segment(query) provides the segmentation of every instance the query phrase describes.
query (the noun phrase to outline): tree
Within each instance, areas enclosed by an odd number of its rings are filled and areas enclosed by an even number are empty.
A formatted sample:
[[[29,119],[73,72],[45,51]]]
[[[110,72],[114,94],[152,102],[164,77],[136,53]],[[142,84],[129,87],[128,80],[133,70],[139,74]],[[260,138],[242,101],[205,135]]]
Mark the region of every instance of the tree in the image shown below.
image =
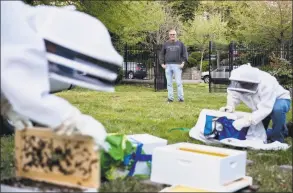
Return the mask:
[[[236,34],[244,39],[247,43],[262,44],[264,45],[279,44],[281,49],[284,45],[285,40],[292,38],[292,1],[252,1],[245,9],[246,14],[243,14],[243,12],[233,10],[232,14],[238,24],[238,29],[236,30]]]
[[[167,41],[168,37],[168,31],[171,29],[175,29],[177,32],[178,36],[180,36],[182,28],[182,23],[179,18],[179,16],[173,14],[172,8],[165,2],[161,2],[163,7],[164,7],[163,14],[163,22],[160,24],[158,29],[149,33],[149,43],[152,44],[162,44]]]
[[[179,17],[180,21],[185,22],[189,21],[194,19],[194,15],[195,11],[199,5],[200,1],[180,0],[181,1],[175,0],[176,1],[172,0],[174,1],[168,1],[168,5],[172,8],[173,14],[174,14]]]
[[[117,35],[122,42],[126,42],[130,44],[135,44],[145,40],[149,32],[158,30],[160,25],[164,22],[164,12],[163,7],[161,3],[157,1],[105,1],[107,0],[100,1],[84,0],[80,1],[58,0],[53,1],[47,0],[26,0],[26,3],[33,5],[42,5],[40,4],[58,6],[75,5],[77,9],[99,19],[107,28],[111,33]]]
[[[241,33],[237,33],[246,29],[241,26],[241,22],[239,19],[240,17],[253,19],[255,17],[254,16],[251,12],[250,7],[251,9],[250,2],[244,1],[203,1],[199,7],[198,9],[198,13],[201,14],[208,13],[212,14],[216,14],[220,16],[222,22],[227,22],[227,27],[225,32],[225,36],[231,41],[233,40],[236,41],[240,41],[244,39]]]
[[[221,20],[221,16],[217,14],[211,15],[213,14],[207,14],[205,18],[203,15],[196,15],[194,20],[189,22],[188,23],[184,25],[183,36],[183,42],[187,45],[196,45],[200,48],[201,52],[200,71],[201,73],[202,69],[202,63],[204,55],[204,53],[208,48],[208,42],[211,41],[218,43],[223,43],[227,41],[224,34],[225,34],[226,30],[227,22],[222,22]]]
[[[123,42],[126,42],[130,44],[134,44],[145,40],[147,36],[148,32],[157,30],[163,21],[164,16],[163,13],[163,8],[160,2],[154,1],[95,1],[85,0],[83,4],[85,9],[84,11],[92,15],[102,21],[109,30],[113,33],[117,34]]]

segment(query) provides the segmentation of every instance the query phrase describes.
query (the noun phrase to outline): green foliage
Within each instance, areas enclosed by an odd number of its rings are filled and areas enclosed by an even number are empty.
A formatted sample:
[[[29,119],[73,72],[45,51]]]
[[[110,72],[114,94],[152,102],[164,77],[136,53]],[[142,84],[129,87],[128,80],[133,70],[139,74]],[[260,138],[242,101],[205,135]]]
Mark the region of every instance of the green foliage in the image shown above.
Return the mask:
[[[208,19],[202,15],[196,15],[194,20],[189,22],[184,25],[183,38],[183,42],[187,45],[195,45],[202,51],[202,57],[204,53],[208,48],[208,41],[212,41],[216,43],[221,43],[226,42],[225,35],[226,27],[227,23],[221,21],[221,16],[217,14],[212,15],[210,13]],[[202,71],[202,62],[200,65],[200,71]]]
[[[52,1],[48,0],[23,0],[24,3],[28,4],[33,6],[39,4],[50,5]]]
[[[189,20],[193,20],[194,19],[194,15],[195,11],[199,5],[200,3],[199,1],[181,0],[177,1],[177,0],[173,1],[169,1],[170,6],[171,4],[172,10],[173,10],[175,14],[179,16],[181,21],[185,22]]]
[[[225,34],[229,40],[234,40],[238,42],[255,43],[267,46],[277,43],[281,46],[283,41],[292,38],[292,1],[204,1],[199,8],[199,12],[203,13],[206,12],[214,14],[216,13],[220,15],[222,21],[227,22],[227,29]]]
[[[119,68],[119,70],[117,78],[115,82],[115,84],[120,84],[122,80],[124,75],[123,68]]]
[[[129,44],[135,44],[145,40],[147,36],[148,32],[157,30],[159,28],[160,24],[164,22],[164,17],[163,8],[160,2],[154,1],[97,1],[85,0],[84,3],[85,8],[85,12],[86,12],[96,17],[103,22],[108,29],[112,32],[118,35],[123,42],[127,42]]]
[[[209,61],[206,61],[206,60],[202,62],[202,71],[204,72],[205,71],[209,71]]]
[[[197,60],[191,57],[188,58],[188,62],[187,66],[189,67],[193,67],[197,66],[197,62],[199,62]]]
[[[32,5],[38,5],[42,4],[60,6],[71,5],[75,5],[78,10],[89,14],[99,19],[108,29],[115,38],[124,43],[133,44],[140,42],[150,45],[155,44],[162,44],[168,37],[167,33],[170,28],[176,28],[179,39],[183,41],[186,45],[198,46],[203,51],[207,49],[209,40],[214,42],[221,43],[233,40],[238,42],[260,44],[266,46],[275,44],[279,47],[284,46],[284,42],[292,37],[292,1],[197,1],[183,0],[177,1],[173,0],[167,1],[137,1],[101,0],[97,1],[87,0],[74,1],[64,0],[24,0],[25,3]],[[207,21],[203,18],[209,18]]]
[[[183,30],[183,36],[182,41],[187,45],[196,45],[202,50],[206,50],[208,46],[208,42],[210,41],[219,42],[225,41],[224,34],[226,30],[226,23],[221,21],[221,19],[219,15],[210,15],[208,20],[201,15],[196,15],[194,20],[185,24]]]
[[[145,41],[148,33],[159,29],[159,27],[164,21],[164,14],[163,7],[161,2],[153,1],[109,1],[105,0],[95,1],[90,0],[76,1],[72,1],[64,0],[66,1],[56,0],[57,1],[43,0],[38,1],[36,0],[26,0],[26,3],[33,5],[45,4],[46,5],[53,5],[57,6],[74,5],[77,7],[77,10],[84,12],[99,19],[108,29],[111,32],[117,35],[121,41],[126,42],[129,44],[134,44]]]
[[[193,52],[189,55],[188,60],[188,65],[186,66],[191,67],[195,67],[199,65],[200,63],[201,57],[201,53],[199,52]]]
[[[239,7],[241,4],[244,5],[243,3],[239,3],[238,8],[231,11],[232,15],[234,19],[236,27],[234,29],[236,36],[241,37],[241,40],[254,43],[261,44],[265,44],[269,45],[273,43],[277,43],[281,44],[285,40],[290,38],[292,34],[292,1],[253,1],[245,6]]]
[[[252,58],[252,53],[250,52],[241,52],[238,57],[238,59],[237,57],[234,61],[234,65],[240,65],[245,64],[251,61],[252,61],[253,57]]]
[[[168,31],[171,29],[175,29],[177,33],[177,38],[181,39],[180,38],[182,29],[182,23],[180,20],[180,16],[176,15],[172,9],[170,4],[165,1],[160,1],[160,5],[163,7],[162,12],[163,14],[162,19],[163,17],[163,22],[159,25],[157,29],[153,31],[150,31],[148,35],[148,43],[153,44],[162,44],[167,41],[169,37],[168,35]]]
[[[189,57],[191,57],[195,59],[196,61],[200,61],[201,59],[201,53],[199,52],[192,52]]]
[[[275,76],[281,85],[288,89],[291,88],[292,88],[293,76],[292,67],[290,61],[287,60],[282,58],[276,57],[273,53],[272,56],[270,58],[270,63],[271,64],[262,66],[260,69],[268,72],[272,75]]]

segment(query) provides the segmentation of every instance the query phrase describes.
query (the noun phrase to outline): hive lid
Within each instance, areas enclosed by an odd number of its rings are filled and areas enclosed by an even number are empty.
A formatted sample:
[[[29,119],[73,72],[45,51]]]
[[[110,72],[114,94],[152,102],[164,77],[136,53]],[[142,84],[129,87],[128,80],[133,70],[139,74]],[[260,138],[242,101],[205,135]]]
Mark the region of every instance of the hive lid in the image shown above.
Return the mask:
[[[132,141],[139,141],[139,142],[144,144],[155,143],[167,143],[167,140],[162,138],[159,138],[159,137],[148,134],[135,134],[131,135],[128,135],[127,138]]]

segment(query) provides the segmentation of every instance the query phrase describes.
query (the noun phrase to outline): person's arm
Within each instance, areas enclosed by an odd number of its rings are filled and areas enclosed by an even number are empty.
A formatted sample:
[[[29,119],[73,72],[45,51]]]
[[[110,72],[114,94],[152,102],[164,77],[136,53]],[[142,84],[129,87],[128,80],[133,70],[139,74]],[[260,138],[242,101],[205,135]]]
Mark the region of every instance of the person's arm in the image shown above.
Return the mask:
[[[52,94],[49,94],[49,80],[47,62],[41,55],[33,60],[28,59],[35,57],[30,54],[36,51],[32,49],[23,52],[14,48],[10,50],[5,48],[5,52],[11,51],[11,53],[20,51],[20,57],[14,57],[9,60],[4,62],[5,58],[1,57],[1,64],[6,63],[8,65],[2,65],[1,84],[1,90],[12,106],[14,111],[36,122],[49,127],[54,128],[60,125],[75,112],[80,111],[67,101],[62,98]]]
[[[181,53],[182,63],[185,62],[183,63],[187,63],[188,57],[188,55],[186,47],[182,42],[181,44]]]
[[[219,111],[225,112],[229,112],[231,113],[235,111],[236,106],[240,104],[241,100],[239,95],[240,94],[234,91],[227,90],[227,99],[226,106],[220,108]]]
[[[233,122],[233,125],[235,129],[240,130],[245,127],[248,127],[252,125],[256,125],[262,121],[266,117],[270,114],[273,108],[276,99],[276,95],[274,91],[275,87],[275,83],[269,80],[265,80],[268,84],[263,87],[260,87],[260,94],[259,96],[261,100],[257,105],[257,110],[251,113],[251,115],[243,117]]]
[[[227,106],[230,106],[234,108],[235,109],[237,105],[239,105],[241,102],[239,95],[240,94],[234,91],[227,90]]]
[[[165,65],[165,52],[166,54],[165,46],[166,46],[164,43],[163,45],[160,52],[159,57],[160,66],[161,65]]]
[[[269,83],[265,85],[266,86],[259,89],[261,89],[260,96],[261,102],[257,104],[257,110],[253,112],[252,111],[251,124],[254,125],[255,125],[259,123],[266,117],[270,114],[274,106],[275,101],[277,97],[276,96],[275,91],[274,93],[276,83],[271,82],[267,82]]]

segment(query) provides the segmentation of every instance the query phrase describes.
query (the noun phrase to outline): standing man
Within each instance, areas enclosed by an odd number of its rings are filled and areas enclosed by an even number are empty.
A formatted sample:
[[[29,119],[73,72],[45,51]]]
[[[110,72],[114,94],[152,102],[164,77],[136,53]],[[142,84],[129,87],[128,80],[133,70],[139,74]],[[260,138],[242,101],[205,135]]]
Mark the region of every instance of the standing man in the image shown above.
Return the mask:
[[[184,65],[187,60],[187,52],[186,48],[183,43],[176,38],[176,31],[173,29],[169,31],[169,39],[163,46],[160,55],[160,62],[161,66],[165,69],[166,78],[167,80],[168,98],[168,102],[173,102],[174,98],[173,93],[173,75],[174,73],[176,83],[177,85],[177,90],[178,98],[179,102],[184,102],[184,98],[183,87],[181,78],[182,72]]]

